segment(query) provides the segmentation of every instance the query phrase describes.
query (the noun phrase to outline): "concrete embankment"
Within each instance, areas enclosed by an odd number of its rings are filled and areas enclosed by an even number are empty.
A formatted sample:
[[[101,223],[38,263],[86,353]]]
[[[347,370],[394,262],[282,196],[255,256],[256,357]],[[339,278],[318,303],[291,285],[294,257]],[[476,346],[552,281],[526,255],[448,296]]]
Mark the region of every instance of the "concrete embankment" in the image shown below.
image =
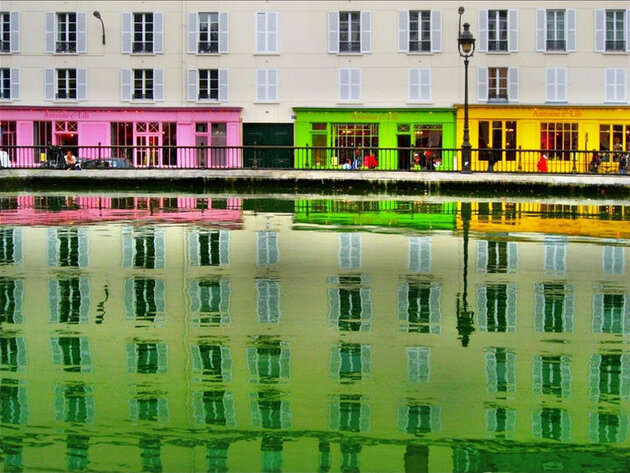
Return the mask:
[[[253,193],[275,191],[315,191],[321,193],[395,193],[450,194],[495,196],[499,194],[577,196],[584,197],[630,197],[630,176],[622,175],[540,174],[389,171],[301,170],[259,169],[213,169],[203,170],[159,169],[93,170],[71,171],[39,169],[1,169],[0,174],[0,191],[46,191],[58,189],[97,190],[105,191],[134,189],[172,191],[179,190],[193,190],[197,192],[234,191]]]

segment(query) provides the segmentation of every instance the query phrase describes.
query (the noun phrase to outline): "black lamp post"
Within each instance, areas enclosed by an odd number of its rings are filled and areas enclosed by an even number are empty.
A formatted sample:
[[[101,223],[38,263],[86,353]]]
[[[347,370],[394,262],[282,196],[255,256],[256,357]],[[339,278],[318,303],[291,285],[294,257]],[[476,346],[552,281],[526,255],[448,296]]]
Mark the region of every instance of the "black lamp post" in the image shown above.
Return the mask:
[[[99,11],[93,11],[93,16],[97,18],[101,23],[102,27],[102,44],[104,45],[106,44],[105,37],[105,31],[104,24]]]
[[[472,211],[470,202],[462,202],[460,215],[462,220],[463,240],[463,294],[458,293],[456,302],[457,322],[457,331],[463,347],[467,347],[470,340],[470,336],[474,330],[474,313],[468,306],[467,296],[468,294],[468,246],[470,222]]]
[[[461,27],[461,17],[464,12],[464,7],[460,6],[458,10],[459,16],[458,48],[460,56],[464,58],[465,71],[464,110],[464,124],[462,150],[462,172],[466,173],[470,173],[471,169],[471,147],[469,133],[468,98],[468,69],[469,59],[474,54],[475,48],[475,39],[469,29],[469,23],[464,23],[462,32]]]

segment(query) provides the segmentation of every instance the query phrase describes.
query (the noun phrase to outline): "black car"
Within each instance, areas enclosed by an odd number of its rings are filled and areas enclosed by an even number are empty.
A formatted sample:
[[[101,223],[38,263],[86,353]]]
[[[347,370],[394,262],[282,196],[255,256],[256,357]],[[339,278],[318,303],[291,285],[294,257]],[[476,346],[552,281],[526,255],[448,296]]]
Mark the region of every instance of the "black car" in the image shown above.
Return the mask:
[[[133,168],[132,164],[127,158],[107,157],[109,158],[91,159],[81,160],[80,164],[82,169],[126,169]]]

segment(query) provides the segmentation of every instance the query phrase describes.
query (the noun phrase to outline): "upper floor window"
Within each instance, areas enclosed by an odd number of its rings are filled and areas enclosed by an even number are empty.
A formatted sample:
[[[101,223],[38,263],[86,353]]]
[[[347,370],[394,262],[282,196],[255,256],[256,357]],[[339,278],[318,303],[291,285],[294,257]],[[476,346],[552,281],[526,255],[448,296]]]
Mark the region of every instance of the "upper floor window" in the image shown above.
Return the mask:
[[[51,338],[51,344],[53,360],[53,364],[63,366],[64,371],[75,372],[80,372],[84,373],[92,371],[92,360],[88,337],[70,336],[63,336],[61,337],[55,337]]]
[[[15,100],[20,98],[20,69],[16,68],[2,68],[0,71],[0,99],[7,100]]]
[[[19,12],[0,12],[0,53],[10,53],[19,52]]]
[[[372,309],[371,290],[369,286],[370,280],[368,276],[342,276],[329,278],[329,283],[331,286],[328,291],[329,297],[329,324],[338,328],[343,331],[369,331],[371,327]]]
[[[136,320],[136,327],[143,323],[158,326],[162,326],[166,317],[166,288],[163,280],[149,278],[136,277],[125,280],[124,287],[125,320]]]
[[[257,294],[257,313],[259,322],[268,323],[278,323],[281,317],[280,302],[280,287],[278,279],[266,278],[261,278],[256,280]]]
[[[21,264],[23,261],[23,233],[22,228],[14,228],[4,227],[0,229],[0,265],[17,264]]]
[[[342,394],[330,404],[329,419],[330,430],[350,432],[368,432],[370,428],[370,416],[371,410],[369,404],[362,402],[361,395],[353,394],[347,395]],[[358,467],[352,468],[345,468],[342,466],[343,471],[358,471]],[[356,451],[346,453],[346,457],[353,454],[358,455],[358,451]],[[348,457],[343,459],[349,463],[353,463]],[[358,457],[354,461],[358,465]]]
[[[196,229],[194,228],[189,230],[188,237],[189,261],[191,266],[220,266],[229,264],[229,241],[230,233],[224,230]]]
[[[228,52],[228,12],[190,12],[188,16],[188,52],[192,54],[198,53],[205,54],[219,54]]]
[[[477,267],[479,272],[490,273],[512,273],[516,271],[518,266],[518,247],[516,242],[496,241],[492,241],[480,240],[477,246]]]
[[[441,52],[442,38],[441,11],[433,10],[405,10],[399,12],[398,30],[399,36],[399,52]]]
[[[68,278],[53,279],[49,280],[49,291],[50,323],[62,323],[73,324],[86,323],[89,321],[90,303],[90,295],[89,278],[80,277],[72,277]]]
[[[165,267],[166,243],[166,236],[163,228],[143,227],[136,229],[129,227],[124,227],[122,233],[122,249],[123,253],[122,264],[124,268],[143,268],[152,269]]]
[[[625,257],[624,246],[604,246],[602,249],[602,268],[603,274],[614,275],[624,275]]]
[[[411,102],[431,102],[431,69],[427,68],[411,68],[409,71],[408,82],[409,80],[408,89],[408,100]]]
[[[630,333],[630,294],[626,294],[615,289],[600,285],[593,290],[593,303],[592,328],[594,333],[605,333],[626,334]]]
[[[630,45],[628,39],[630,35],[630,10],[595,10],[595,51],[600,52],[630,52]]]
[[[277,265],[279,262],[279,232],[261,231],[256,233],[257,239],[257,264],[261,266]]]
[[[608,103],[627,103],[628,100],[627,95],[627,69],[621,68],[606,68],[605,70],[604,101]]]
[[[256,101],[278,101],[278,69],[273,68],[256,69]]]
[[[46,53],[59,53],[63,54],[72,53],[85,53],[87,50],[87,16],[85,12],[57,12],[57,13],[45,13],[45,49]]]
[[[274,53],[278,51],[278,29],[277,12],[256,12],[255,49],[256,53]]]
[[[618,353],[604,353],[591,355],[589,370],[589,400],[592,402],[603,402],[608,401],[612,403],[618,403],[620,399],[627,401],[630,397],[630,378],[628,374],[630,371],[630,355]]]
[[[153,13],[122,13],[122,49],[123,53],[163,53],[163,13],[157,12]]]
[[[347,11],[334,11],[329,13],[329,53],[367,53],[371,52],[371,12]]]
[[[515,283],[492,283],[490,284],[482,284],[477,287],[477,319],[480,331],[485,332],[515,332],[516,328],[517,302],[517,289]]]
[[[422,403],[414,401],[409,401],[404,404],[399,406],[398,411],[398,428],[403,432],[420,436],[432,432],[437,432],[442,430],[441,415],[441,407],[426,403]]]
[[[360,233],[345,233],[339,233],[339,267],[342,269],[361,269],[362,242]]]
[[[45,69],[45,100],[87,100],[87,69],[69,69],[61,68],[59,69]]]
[[[608,412],[589,412],[589,441],[594,444],[601,443],[623,443],[627,441],[628,437],[628,431],[627,427],[629,423],[628,414],[624,412],[620,413]]]
[[[479,33],[478,50],[484,52],[514,52],[518,51],[518,14],[517,10],[479,10],[478,22],[479,26]]]
[[[234,397],[232,393],[221,390],[209,390],[205,391],[197,391],[193,392],[192,397],[193,417],[196,424],[202,424],[232,427],[236,426],[236,418],[234,404]],[[227,464],[224,468],[220,468],[216,471],[227,471]],[[223,462],[227,457],[227,452],[225,452]],[[214,466],[219,463],[213,463]]]
[[[207,101],[227,101],[228,97],[228,71],[225,69],[190,69],[188,72],[188,101],[193,101],[202,100]]]
[[[87,385],[82,384],[75,384],[59,385],[55,386],[55,417],[58,422],[79,423],[90,423],[94,422],[95,414],[95,405],[93,388]],[[75,449],[74,454],[79,454]],[[87,448],[85,454],[87,457]]]
[[[410,279],[409,280],[398,284],[398,318],[401,323],[400,329],[408,332],[431,333],[440,333],[441,308],[440,304],[441,292],[441,287],[439,283],[428,281]]]
[[[567,102],[568,76],[568,69],[565,67],[553,67],[549,68],[546,68],[546,102]]]
[[[330,365],[330,373],[331,377],[351,381],[361,380],[371,372],[371,345],[353,343],[343,343],[335,345],[331,348]]]
[[[497,438],[514,438],[516,422],[516,410],[511,408],[501,407],[491,407],[486,409],[486,432]]]
[[[168,347],[165,342],[157,341],[135,341],[126,343],[126,373],[154,374],[164,374],[168,372]]]
[[[26,344],[23,337],[13,336],[0,337],[0,366],[2,366],[2,371],[22,371],[26,368],[27,362]]]
[[[535,355],[532,368],[533,382],[532,389],[534,394],[552,395],[559,397],[569,397],[571,394],[571,381],[570,360],[568,356],[564,355],[554,356],[556,355]]]
[[[205,342],[201,342],[191,345],[192,360],[194,373],[210,377],[215,381],[230,382],[232,379],[232,358],[230,348],[222,345]]]
[[[88,265],[88,232],[86,229],[68,228],[49,228],[47,238],[48,265],[52,267],[76,267],[83,268]]]
[[[577,39],[576,16],[576,10],[572,9],[550,9],[546,10],[540,9],[536,11],[536,51],[575,51]]]
[[[570,414],[567,410],[555,407],[542,407],[534,409],[532,420],[532,432],[535,439],[547,439],[559,441],[567,443],[571,441],[571,421]]]
[[[519,72],[518,68],[510,67],[492,67],[484,68],[482,67],[478,69],[478,101],[501,102],[516,102],[519,98]]]
[[[21,324],[23,321],[23,314],[22,309],[23,305],[24,283],[22,280],[17,280],[0,277],[0,323],[5,324]]]
[[[569,333],[573,331],[573,321],[575,309],[575,291],[572,285],[553,283],[544,283],[535,285],[534,322],[534,328],[536,332],[559,333]]]
[[[121,72],[121,101],[142,100],[164,101],[164,69],[123,69]]]
[[[193,280],[189,282],[188,292],[190,300],[190,309],[192,313],[191,324],[196,327],[202,326],[203,327],[223,324],[230,322],[231,279],[227,278],[206,278]]]

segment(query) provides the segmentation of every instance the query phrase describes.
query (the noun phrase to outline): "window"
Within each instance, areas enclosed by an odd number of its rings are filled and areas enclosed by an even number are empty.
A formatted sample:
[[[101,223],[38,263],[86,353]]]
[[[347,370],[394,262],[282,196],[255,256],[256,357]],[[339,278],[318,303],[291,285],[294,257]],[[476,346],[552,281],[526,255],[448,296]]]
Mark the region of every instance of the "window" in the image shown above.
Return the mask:
[[[236,421],[234,403],[234,397],[232,393],[220,390],[196,391],[192,393],[193,417],[196,424],[216,425],[220,426],[233,427],[236,425]]]
[[[369,345],[354,343],[342,343],[332,347],[330,361],[330,373],[333,378],[337,378],[348,381],[355,381],[363,379],[365,375],[371,373],[371,346]]]
[[[168,400],[166,397],[158,397],[157,393],[149,393],[141,391],[138,391],[137,396],[129,400],[129,416],[130,420],[138,421],[163,422],[167,421],[169,417]]]
[[[546,10],[540,9],[536,11],[536,50],[540,52],[548,51],[546,52],[566,51],[571,52],[576,51],[577,44],[576,13],[576,9],[550,9]]]
[[[408,381],[416,383],[428,383],[430,380],[430,358],[431,348],[429,347],[416,346],[412,347],[407,347],[407,361]]]
[[[45,13],[45,49],[46,53],[70,54],[87,52],[87,14],[84,12],[57,12],[57,13]]]
[[[536,332],[555,333],[568,333],[573,332],[574,325],[573,321],[575,309],[575,291],[573,285],[554,283],[546,283],[542,284],[535,284],[534,289],[535,294],[534,313],[534,328]]]
[[[228,52],[228,29],[229,25],[227,12],[190,12],[188,16],[188,53],[213,54],[222,54]]]
[[[625,294],[614,289],[600,286],[593,289],[593,318],[592,327],[594,333],[630,334],[630,294]]]
[[[514,52],[518,51],[518,14],[517,10],[479,10],[478,18],[479,30],[479,36],[478,47],[480,52]]]
[[[87,229],[71,228],[55,228],[49,227],[47,231],[47,247],[48,265],[52,267],[76,267],[83,268],[88,266],[89,257],[88,254],[88,233]]]
[[[369,53],[371,50],[371,12],[345,11],[333,12],[329,12],[329,53]]]
[[[602,402],[619,403],[619,399],[627,401],[630,397],[630,354],[606,353],[603,354],[595,354],[591,356],[589,374],[590,395],[588,399],[592,402]]]
[[[90,310],[90,294],[89,279],[84,277],[74,277],[62,279],[53,279],[49,280],[49,293],[50,323],[55,323],[80,324],[88,323]]]
[[[256,101],[278,101],[278,69],[270,69],[256,69]]]
[[[4,336],[0,338],[0,364],[3,372],[7,371],[11,372],[22,371],[26,368],[27,362],[26,344],[24,338],[20,336]]]
[[[163,53],[163,13],[156,12],[154,13],[122,13],[122,53]]]
[[[594,444],[601,443],[623,443],[627,441],[628,437],[628,433],[629,417],[627,412],[591,412],[589,415],[589,441]]]
[[[487,392],[492,393],[504,393],[508,392],[512,393],[516,391],[516,354],[510,350],[503,348],[485,348],[485,356],[487,383]]]
[[[257,309],[258,321],[264,323],[278,323],[281,317],[280,304],[280,288],[279,281],[276,279],[266,278],[256,279],[257,295]]]
[[[338,328],[342,331],[369,331],[371,328],[372,310],[371,289],[369,286],[370,281],[368,277],[360,275],[358,276],[347,276],[331,277],[328,282],[331,286],[328,291],[329,301],[329,313],[328,317],[330,325]]]
[[[608,123],[599,125],[599,149],[602,151],[613,151],[612,161],[618,161],[623,151],[630,151],[630,124],[626,125],[620,124],[613,124]]]
[[[545,235],[544,247],[545,251],[544,260],[545,271],[548,273],[555,273],[562,274],[566,272],[567,250],[568,240],[566,236]]]
[[[5,324],[21,324],[23,321],[23,313],[22,313],[24,289],[24,283],[22,280],[18,280],[0,277],[0,323]]]
[[[548,151],[547,155],[549,159],[564,160],[566,161],[571,159],[572,155],[571,151],[577,150],[578,138],[578,123],[546,123],[541,123],[541,148]]]
[[[87,69],[45,69],[45,100],[49,101],[58,100],[87,100]]]
[[[81,423],[90,423],[94,422],[95,414],[95,405],[93,388],[87,385],[82,384],[69,384],[61,386],[59,385],[55,386],[55,418],[58,422]]]
[[[431,94],[431,69],[427,68],[413,68],[408,70],[408,79],[409,83],[408,88],[408,100],[411,102],[430,102],[432,97]]]
[[[478,101],[501,102],[517,102],[519,99],[519,68],[496,67],[486,68],[478,68]]]
[[[537,439],[546,439],[564,442],[570,442],[571,436],[571,421],[569,412],[564,409],[547,407],[534,409],[532,423],[533,436]]]
[[[20,69],[16,68],[0,68],[0,99],[5,100],[16,100],[20,99]]]
[[[551,395],[564,398],[571,396],[571,376],[569,358],[564,355],[557,356],[541,355],[535,355],[533,362],[533,384],[532,388],[534,394]]]
[[[427,273],[431,272],[432,254],[431,237],[408,237],[408,270],[412,272]]]
[[[518,265],[518,247],[516,242],[510,242],[501,240],[497,241],[492,241],[480,240],[477,246],[477,268],[479,272],[486,273],[511,273],[516,272]]]
[[[516,412],[514,409],[503,407],[498,407],[494,408],[486,408],[486,431],[495,438],[507,438],[511,439],[514,438],[516,419]]]
[[[433,10],[424,10],[422,11],[412,10],[399,11],[399,52],[441,52],[442,34],[441,15],[441,11]]]
[[[441,430],[441,407],[433,405],[415,402],[410,402],[400,406],[398,410],[398,428],[403,432],[416,435],[421,435],[433,432],[437,432]]]
[[[227,278],[220,277],[195,280],[190,281],[188,291],[191,303],[191,322],[194,327],[206,327],[229,323],[230,317],[231,280]]]
[[[260,231],[256,232],[257,238],[257,265],[262,266],[277,265],[279,262],[279,232]]]
[[[0,12],[0,53],[15,53],[19,52],[19,12]]]
[[[210,377],[212,381],[223,382],[230,382],[232,378],[232,357],[229,347],[213,344],[206,342],[191,345],[193,373],[202,375],[205,377]]]
[[[627,95],[627,70],[622,68],[606,68],[604,72],[604,101],[608,103],[627,103],[628,100]]]
[[[272,429],[287,429],[292,427],[292,415],[290,409],[290,405],[287,401],[283,400],[280,393],[276,391],[263,391],[253,395],[254,398],[251,403],[251,409],[252,425],[257,428]],[[277,471],[276,467],[267,471]]]
[[[164,228],[146,227],[135,227],[125,226],[122,231],[122,249],[123,253],[122,262],[123,267],[128,268],[137,268],[156,269],[165,267],[166,249],[166,238]]]
[[[339,233],[339,253],[338,257],[339,261],[339,267],[342,269],[361,269],[362,251],[362,242],[360,233]]]
[[[165,289],[165,285],[164,281],[158,279],[136,277],[125,280],[124,287],[125,320],[140,322],[157,326],[162,326],[166,317]]]
[[[223,266],[229,264],[229,243],[230,235],[229,231],[191,228],[188,234],[188,242],[189,264],[192,266]]]
[[[267,338],[261,337],[256,340],[252,346],[248,346],[246,352],[249,371],[251,377],[250,381],[258,383],[275,383],[289,380],[291,367],[291,357],[289,343]]]
[[[625,250],[623,246],[604,246],[602,249],[602,273],[609,275],[624,275],[625,257]]]
[[[53,364],[62,366],[64,371],[88,373],[92,371],[92,359],[90,351],[89,341],[87,337],[69,336],[64,336],[60,337],[55,337],[51,338],[51,343]]]
[[[439,283],[419,280],[417,281],[411,279],[398,285],[398,318],[401,323],[400,329],[407,332],[422,333],[429,333],[440,334],[441,309],[440,301],[441,295],[441,287]]]
[[[628,23],[630,15],[630,10],[595,10],[595,52],[630,52],[630,47],[627,38]]]
[[[331,129],[332,141],[338,155],[340,163],[345,162],[346,158],[354,159],[356,150],[373,149],[378,149],[379,124],[357,123],[331,123]]]
[[[23,261],[23,232],[21,228],[12,228],[4,226],[5,227],[0,228],[0,266],[12,264],[21,264]]]
[[[483,284],[477,286],[477,317],[480,332],[515,332],[516,328],[517,298],[517,290],[515,283],[494,283],[492,284]]]
[[[479,161],[488,161],[493,154],[497,154],[500,158],[505,148],[504,157],[506,161],[516,161],[516,137],[517,133],[516,126],[516,121],[507,121],[495,120],[491,121],[480,120],[478,123],[478,146],[480,150],[478,156]]]
[[[166,342],[148,342],[135,341],[126,343],[126,373],[153,374],[163,374],[168,372],[168,348]]]
[[[29,420],[28,399],[26,387],[19,384],[15,380],[3,378],[3,382],[0,386],[0,421],[3,425],[8,424],[26,424]],[[11,457],[5,454],[4,463]]]
[[[558,67],[560,68],[546,68],[546,102],[567,102],[568,68]]]
[[[357,68],[339,68],[339,101],[361,101],[361,69]]]
[[[211,101],[228,101],[228,71],[225,69],[192,69],[188,71],[188,101],[206,100]]]
[[[370,415],[371,413],[370,406],[362,401],[361,395],[355,394],[342,394],[334,397],[338,398],[330,403],[329,418],[330,431],[355,432],[368,432],[370,427]],[[358,471],[358,469],[344,469],[344,471]]]
[[[278,27],[277,12],[256,12],[255,49],[256,53],[274,53],[278,52]]]

